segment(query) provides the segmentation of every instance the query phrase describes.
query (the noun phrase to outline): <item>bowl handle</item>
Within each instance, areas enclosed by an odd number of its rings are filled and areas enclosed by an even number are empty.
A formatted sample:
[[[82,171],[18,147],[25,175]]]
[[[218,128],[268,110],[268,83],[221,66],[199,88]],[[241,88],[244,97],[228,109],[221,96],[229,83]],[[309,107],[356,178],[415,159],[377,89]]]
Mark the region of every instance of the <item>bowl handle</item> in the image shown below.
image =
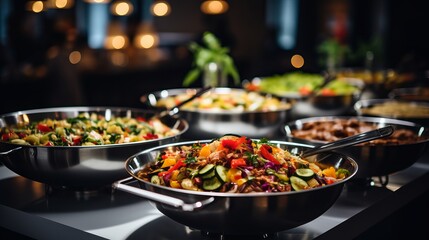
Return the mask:
[[[130,177],[125,179],[117,181],[112,184],[112,188],[127,192],[138,196],[146,198],[153,201],[169,205],[178,208],[180,208],[185,211],[192,211],[202,207],[209,204],[214,201],[214,197],[211,197],[204,200],[193,203],[185,203],[183,200],[176,198],[153,192],[139,188],[128,185],[125,183],[135,180],[133,177]]]

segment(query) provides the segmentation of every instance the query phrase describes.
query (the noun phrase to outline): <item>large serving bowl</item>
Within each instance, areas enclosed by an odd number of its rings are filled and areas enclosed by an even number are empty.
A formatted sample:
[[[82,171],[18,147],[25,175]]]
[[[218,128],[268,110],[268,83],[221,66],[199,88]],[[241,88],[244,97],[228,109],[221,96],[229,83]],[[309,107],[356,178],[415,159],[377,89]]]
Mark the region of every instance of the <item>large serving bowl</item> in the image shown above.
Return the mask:
[[[195,229],[206,232],[230,235],[256,235],[268,233],[273,233],[293,228],[311,221],[321,215],[333,205],[341,193],[346,182],[353,177],[358,168],[356,162],[348,156],[343,154],[330,152],[316,155],[313,160],[322,160],[325,164],[347,169],[350,173],[348,177],[333,184],[327,185],[306,190],[286,192],[267,192],[233,193],[198,191],[179,189],[154,184],[139,177],[139,173],[145,166],[154,162],[160,153],[167,149],[179,146],[191,146],[197,142],[208,143],[212,140],[201,140],[169,144],[142,151],[127,159],[125,167],[133,180],[137,180],[140,184],[141,188],[131,186],[124,181],[114,183],[114,188],[129,192],[133,194],[147,198],[156,202],[156,207],[164,214],[175,221]],[[270,141],[274,144],[295,154],[313,147],[308,145],[281,141]]]
[[[343,116],[324,116],[299,119],[285,124],[286,140],[314,145],[318,145],[332,141],[327,139],[337,140],[346,137],[345,132],[352,132],[356,134],[365,131],[390,125],[394,127],[395,131],[391,138],[401,139],[405,140],[403,135],[398,136],[403,129],[413,134],[419,140],[409,140],[409,142],[392,143],[384,142],[387,139],[382,139],[382,141],[366,143],[345,148],[340,151],[349,155],[355,159],[359,166],[359,171],[354,178],[369,178],[375,176],[386,176],[393,173],[407,168],[416,162],[423,154],[426,150],[429,142],[429,130],[425,127],[412,122],[386,118],[376,117],[367,117],[359,116],[355,117]],[[335,127],[330,123],[337,123]]]
[[[124,161],[128,156],[148,148],[177,141],[184,132],[188,129],[188,125],[185,120],[178,118],[166,123],[168,126],[177,128],[178,134],[172,136],[151,140],[118,144],[87,146],[41,146],[23,145],[0,141],[0,158],[2,163],[11,170],[20,175],[29,179],[47,184],[54,187],[65,187],[80,190],[101,188],[127,176],[127,172],[123,168]],[[138,117],[149,118],[155,114],[150,111],[130,108],[110,107],[63,107],[59,108],[50,108],[21,111],[7,114],[0,116],[0,128],[13,126],[19,123],[26,123],[40,121],[46,118],[57,119],[65,119],[73,117],[85,112],[92,113],[96,113],[105,116],[128,117]]]
[[[386,98],[382,99],[364,99],[360,100],[355,103],[354,108],[357,114],[363,116],[381,117],[398,119],[407,121],[411,121],[425,126],[429,125],[429,103],[421,101],[412,101],[396,99],[391,99]]]
[[[290,73],[285,75],[266,77],[258,77],[249,82],[243,84],[246,89],[252,90],[265,93],[273,94],[277,96],[295,102],[292,111],[293,118],[312,117],[319,116],[348,114],[353,110],[353,106],[360,98],[365,85],[361,79],[355,78],[347,78],[327,79],[318,74]]]
[[[277,99],[282,102],[283,107],[272,110],[252,110],[246,109],[242,110],[232,109],[234,110],[225,109],[221,110],[208,107],[205,109],[192,109],[180,108],[178,115],[189,123],[189,130],[184,134],[184,138],[191,139],[199,139],[212,138],[229,133],[233,133],[255,138],[263,138],[261,137],[272,138],[277,137],[284,123],[288,121],[292,105],[285,100],[281,100],[273,96],[262,95],[267,99]],[[199,88],[180,88],[178,89],[170,89],[155,92],[142,96],[142,101],[147,107],[158,109],[168,108],[171,106],[160,105],[160,102],[179,96],[184,96],[180,100],[185,100],[197,92]],[[208,92],[199,97],[198,101],[210,98],[214,94],[220,95],[241,94],[249,93],[243,89],[233,88],[213,88]]]

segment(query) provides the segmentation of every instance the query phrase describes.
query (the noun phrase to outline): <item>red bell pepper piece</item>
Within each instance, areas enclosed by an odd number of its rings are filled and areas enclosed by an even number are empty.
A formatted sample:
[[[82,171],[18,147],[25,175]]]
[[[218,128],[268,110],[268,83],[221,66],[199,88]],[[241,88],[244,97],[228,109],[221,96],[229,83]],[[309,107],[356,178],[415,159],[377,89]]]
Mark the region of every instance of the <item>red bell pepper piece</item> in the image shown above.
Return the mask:
[[[271,154],[272,150],[271,146],[264,144],[260,147],[260,152],[262,157],[272,162],[277,165],[281,163]]]
[[[231,162],[231,168],[236,168],[240,166],[244,166],[248,164],[246,162],[243,158],[240,158],[236,159],[232,159]]]
[[[175,164],[176,165],[171,166],[167,171],[165,171],[158,173],[158,176],[162,177],[173,172],[175,170],[179,169],[181,167],[187,165],[184,163],[184,159],[182,159],[178,160]]]
[[[37,125],[37,129],[40,131],[45,133],[48,132],[52,131],[52,129],[45,124],[40,123]]]
[[[237,147],[246,142],[246,138],[243,136],[235,140],[233,139],[223,139],[221,143],[223,147],[228,148],[232,150],[235,150]]]

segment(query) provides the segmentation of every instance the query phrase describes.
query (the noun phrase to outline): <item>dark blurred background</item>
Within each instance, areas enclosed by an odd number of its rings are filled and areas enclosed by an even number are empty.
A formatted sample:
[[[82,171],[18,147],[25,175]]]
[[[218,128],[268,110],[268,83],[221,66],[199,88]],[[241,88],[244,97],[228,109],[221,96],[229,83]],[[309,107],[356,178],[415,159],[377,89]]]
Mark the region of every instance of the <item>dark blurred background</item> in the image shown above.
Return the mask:
[[[17,0],[0,0],[0,114],[14,111],[59,106],[74,106],[78,105],[143,107],[139,97],[149,92],[170,88],[182,87],[183,79],[192,66],[193,56],[188,47],[191,41],[199,42],[204,31],[211,31],[219,38],[223,45],[228,47],[238,69],[241,80],[293,71],[318,72],[326,71],[329,66],[326,53],[340,49],[344,53],[335,59],[335,68],[393,69],[399,72],[412,72],[419,83],[423,84],[427,81],[429,38],[426,33],[428,20],[425,1],[415,0],[402,1],[374,0],[236,0],[214,1],[192,0],[49,0],[39,1]],[[290,58],[299,54],[304,60],[304,66],[296,66]],[[169,6],[167,14],[161,15],[164,5]],[[146,34],[146,40],[135,41]],[[158,6],[160,10],[153,12],[153,6]],[[193,86],[200,86],[202,81],[197,81]]]

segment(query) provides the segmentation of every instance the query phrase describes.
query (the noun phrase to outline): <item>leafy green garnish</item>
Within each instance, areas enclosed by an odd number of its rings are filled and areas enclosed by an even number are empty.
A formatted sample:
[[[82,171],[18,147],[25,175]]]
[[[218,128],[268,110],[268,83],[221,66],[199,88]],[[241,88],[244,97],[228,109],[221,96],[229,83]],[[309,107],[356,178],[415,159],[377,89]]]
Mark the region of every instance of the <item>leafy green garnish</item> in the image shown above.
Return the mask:
[[[201,74],[203,72],[206,65],[212,62],[218,63],[222,66],[222,70],[227,76],[230,75],[233,79],[235,85],[239,85],[239,74],[237,70],[233,60],[229,54],[229,49],[225,47],[222,47],[218,39],[210,32],[204,32],[202,40],[206,47],[201,46],[193,41],[189,47],[190,51],[194,53],[194,58],[193,67],[188,73],[185,77],[183,82],[183,86],[188,86],[194,82]]]

